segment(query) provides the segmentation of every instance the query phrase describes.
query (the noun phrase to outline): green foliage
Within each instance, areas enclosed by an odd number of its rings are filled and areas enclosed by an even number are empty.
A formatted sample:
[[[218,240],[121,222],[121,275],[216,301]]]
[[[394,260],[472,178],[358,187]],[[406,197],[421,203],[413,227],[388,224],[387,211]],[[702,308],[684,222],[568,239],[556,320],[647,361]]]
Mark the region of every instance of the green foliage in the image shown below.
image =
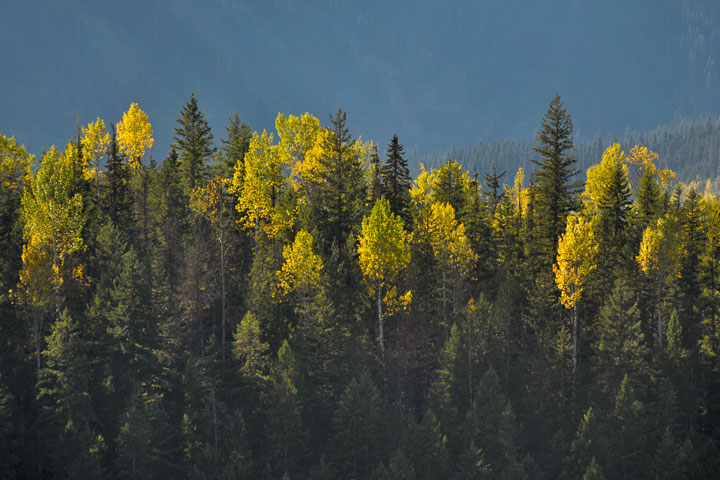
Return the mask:
[[[548,264],[552,263],[552,258],[557,246],[557,240],[564,231],[566,217],[577,205],[577,196],[580,183],[572,179],[578,172],[574,169],[575,159],[572,153],[574,142],[572,137],[573,129],[571,117],[564,108],[559,95],[556,95],[550,102],[538,136],[538,146],[533,150],[540,155],[540,160],[532,160],[538,166],[533,175],[535,187],[533,191],[534,220],[539,252]]]
[[[177,151],[179,155],[180,169],[184,193],[188,195],[197,186],[201,185],[207,177],[207,163],[214,151],[213,142],[214,137],[204,115],[199,109],[197,100],[193,91],[188,101],[184,104],[176,123],[179,125],[174,128],[174,141],[173,146]]]
[[[404,151],[403,146],[399,142],[398,135],[393,135],[386,154],[387,158],[380,170],[380,175],[382,179],[383,190],[383,196],[388,199],[391,211],[396,215],[402,218],[409,227],[410,224],[410,196],[409,192],[411,185],[411,178],[409,172],[407,161],[404,157]]]
[[[674,173],[655,166],[665,159],[637,144],[626,157],[620,143],[573,150],[572,123],[558,96],[552,100],[537,141],[538,166],[528,187],[522,168],[509,187],[493,167],[483,188],[454,157],[418,175],[411,189],[402,145],[394,136],[382,166],[374,143],[351,139],[341,109],[326,130],[314,115],[277,115],[275,135],[254,133],[235,114],[211,169],[212,135],[193,95],[183,109],[172,151],[159,168],[152,160],[140,162],[150,142],[148,119],[136,106],[125,116],[123,150],[98,119],[61,152],[50,148],[33,172],[30,155],[12,139],[0,138],[0,478],[404,478],[421,479],[520,478],[712,478],[718,470],[720,313],[720,206],[710,181],[703,195],[681,185],[669,196]],[[594,152],[581,207],[576,194],[573,153]]]
[[[386,455],[383,451],[383,444],[380,440],[382,428],[382,406],[379,392],[368,373],[364,373],[359,379],[352,379],[339,399],[337,408],[333,415],[334,434],[330,443],[331,447],[331,462],[338,475],[343,478],[362,478],[370,473],[371,469]]]

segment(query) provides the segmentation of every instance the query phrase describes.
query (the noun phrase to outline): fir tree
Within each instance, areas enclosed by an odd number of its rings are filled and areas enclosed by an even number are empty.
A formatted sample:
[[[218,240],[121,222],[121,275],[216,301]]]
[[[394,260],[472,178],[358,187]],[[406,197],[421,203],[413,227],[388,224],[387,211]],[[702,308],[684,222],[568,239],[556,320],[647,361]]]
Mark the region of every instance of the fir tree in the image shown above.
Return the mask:
[[[406,225],[410,225],[410,215],[409,211],[410,197],[409,193],[411,182],[407,161],[404,157],[404,152],[403,145],[399,143],[398,137],[395,133],[392,138],[387,150],[387,160],[381,168],[381,173],[383,185],[383,192],[389,203],[392,212],[405,220]]]
[[[196,186],[203,184],[207,176],[207,163],[214,151],[213,142],[214,137],[204,115],[199,109],[195,94],[191,93],[190,99],[185,104],[180,112],[181,117],[176,120],[177,126],[174,130],[174,141],[172,147],[178,151],[180,158],[180,169],[184,192],[187,196]]]
[[[222,159],[219,168],[219,174],[224,178],[228,178],[232,179],[236,166],[242,167],[245,154],[248,151],[250,139],[252,135],[251,129],[245,122],[241,121],[237,111],[230,119],[230,124],[226,126],[227,138],[222,140]]]
[[[536,235],[543,264],[548,266],[552,263],[557,247],[558,238],[564,232],[566,216],[578,206],[577,197],[581,183],[572,180],[578,172],[574,167],[576,161],[573,154],[573,127],[571,117],[564,108],[560,96],[556,95],[550,102],[546,113],[542,121],[542,128],[538,135],[539,145],[533,150],[540,155],[540,160],[532,160],[538,167],[533,174],[534,190],[534,206]]]

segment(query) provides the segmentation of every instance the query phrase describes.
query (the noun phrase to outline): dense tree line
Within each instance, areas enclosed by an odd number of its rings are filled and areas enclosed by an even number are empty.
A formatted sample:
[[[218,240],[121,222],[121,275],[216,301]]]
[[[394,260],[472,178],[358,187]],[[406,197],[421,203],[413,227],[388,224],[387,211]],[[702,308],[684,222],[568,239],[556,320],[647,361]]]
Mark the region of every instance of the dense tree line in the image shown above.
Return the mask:
[[[626,151],[617,143],[605,147],[582,177],[577,172],[572,121],[558,96],[550,102],[538,135],[531,175],[519,169],[510,185],[494,166],[480,179],[451,158],[411,179],[402,143],[393,135],[383,157],[375,144],[353,138],[341,109],[324,125],[313,115],[277,116],[275,132],[253,132],[235,113],[218,145],[194,94],[181,110],[169,155],[158,165],[147,152],[154,142],[148,116],[134,103],[116,126],[99,119],[80,130],[63,150],[51,146],[37,161],[11,138],[0,137],[0,312],[0,478],[366,478],[371,479],[570,478],[713,478],[720,469],[720,278],[720,200],[675,182],[673,171],[658,169],[659,156],[639,144]]]
[[[574,152],[578,168],[584,170],[596,163],[609,143],[619,142],[623,145],[643,145],[659,154],[658,166],[672,169],[684,182],[711,180],[716,185],[720,176],[720,163],[717,158],[720,147],[720,118],[709,116],[702,116],[692,120],[685,118],[678,119],[672,123],[644,132],[628,130],[619,135],[611,136],[609,141],[601,136],[583,137],[576,141]],[[485,172],[491,170],[493,163],[501,170],[513,171],[519,166],[530,168],[534,157],[533,146],[537,141],[537,136],[530,141],[506,139],[487,142],[479,140],[469,148],[453,147],[442,153],[432,153],[424,155],[415,151],[408,157],[412,166],[421,164],[439,166],[448,158],[454,159],[471,171]],[[719,193],[716,186],[712,193]]]

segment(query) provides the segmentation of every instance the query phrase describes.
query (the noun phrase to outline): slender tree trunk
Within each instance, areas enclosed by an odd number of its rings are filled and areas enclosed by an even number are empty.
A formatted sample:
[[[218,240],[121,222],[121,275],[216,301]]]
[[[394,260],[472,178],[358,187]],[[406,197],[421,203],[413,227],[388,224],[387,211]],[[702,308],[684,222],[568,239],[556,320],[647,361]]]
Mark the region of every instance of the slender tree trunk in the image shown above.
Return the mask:
[[[472,318],[473,316],[471,312],[468,312],[468,376],[468,386],[470,402],[472,406],[473,397],[472,374],[472,354],[473,350],[472,335]]]
[[[571,399],[573,408],[574,408],[576,396],[576,379],[578,360],[578,353],[579,349],[578,340],[578,325],[577,304],[574,304],[572,312],[572,340],[573,344],[572,361],[572,384]]]
[[[445,271],[443,271],[442,276],[442,292],[443,292],[442,296],[443,302],[443,316],[444,326],[447,326],[448,319],[447,316],[447,294],[446,275]]]
[[[378,326],[379,330],[379,344],[381,356],[381,360],[383,372],[385,372],[385,365],[384,334],[384,322],[382,308],[382,297],[381,284],[378,278],[376,287],[377,297]]]
[[[214,384],[211,388],[212,411],[213,417],[213,425],[214,441],[215,459],[217,462],[218,444],[218,428],[217,413],[216,402],[215,387]]]
[[[57,249],[57,234],[53,234],[53,275],[55,303],[56,320],[59,320],[60,316],[61,308],[61,295],[60,290],[61,286],[60,279],[60,268]]]
[[[221,224],[220,231],[220,258],[221,280],[221,350],[222,360],[225,361],[226,322],[226,295],[225,272],[225,255],[223,226]]]
[[[31,307],[33,312],[34,322],[34,339],[36,352],[37,374],[39,379],[40,372],[41,366],[41,340],[42,322],[42,318],[35,307]]]
[[[659,275],[656,284],[656,305],[657,327],[657,337],[659,349],[662,350],[663,346],[662,318],[661,303],[661,279]]]

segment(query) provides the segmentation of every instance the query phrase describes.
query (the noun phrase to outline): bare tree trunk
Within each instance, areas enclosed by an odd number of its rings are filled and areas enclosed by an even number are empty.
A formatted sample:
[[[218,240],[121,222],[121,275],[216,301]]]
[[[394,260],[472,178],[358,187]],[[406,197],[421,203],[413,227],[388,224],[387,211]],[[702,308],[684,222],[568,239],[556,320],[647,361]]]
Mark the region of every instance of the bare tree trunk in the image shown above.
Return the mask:
[[[442,276],[443,308],[443,318],[444,326],[447,326],[448,319],[447,318],[447,294],[446,275],[445,271],[443,271]]]
[[[377,306],[378,318],[379,338],[379,342],[383,372],[385,371],[385,367],[384,332],[384,321],[382,309],[382,297],[381,284],[378,278],[376,287],[377,295]]]
[[[60,280],[59,276],[60,274],[60,268],[57,250],[57,234],[53,234],[53,266],[54,286],[55,306],[56,320],[59,320],[60,316],[61,307]]]
[[[574,304],[572,312],[572,340],[573,344],[572,363],[572,388],[571,397],[573,408],[575,403],[576,395],[576,379],[578,360],[578,353],[579,349],[578,340],[578,325],[577,304]]]
[[[221,224],[220,229],[220,253],[221,283],[221,350],[222,360],[225,361],[226,322],[226,295],[225,272],[225,255],[224,240],[223,227]]]
[[[472,335],[472,313],[468,311],[468,376],[468,382],[469,396],[471,404],[473,400],[472,371],[472,354],[473,350]]]
[[[657,336],[659,349],[662,350],[663,342],[662,323],[661,300],[661,280],[659,276],[656,285],[656,304],[657,326]]]
[[[38,313],[37,308],[31,306],[32,310],[34,319],[34,339],[36,352],[37,374],[39,379],[40,372],[41,366],[41,342],[42,320],[42,316]]]

